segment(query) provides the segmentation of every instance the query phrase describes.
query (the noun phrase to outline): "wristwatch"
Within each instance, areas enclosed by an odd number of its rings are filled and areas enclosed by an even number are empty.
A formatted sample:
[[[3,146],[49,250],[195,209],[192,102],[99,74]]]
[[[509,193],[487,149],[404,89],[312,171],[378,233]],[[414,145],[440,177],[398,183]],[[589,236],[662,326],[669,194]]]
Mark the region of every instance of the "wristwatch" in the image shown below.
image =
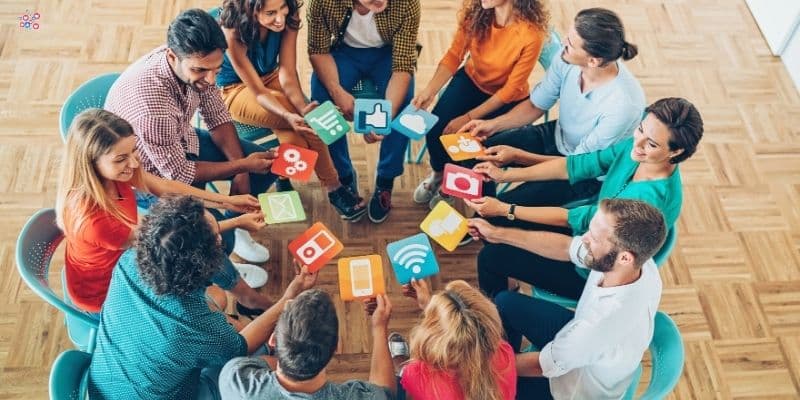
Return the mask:
[[[516,217],[514,213],[516,205],[517,204],[511,204],[509,210],[507,214],[507,219],[512,221],[515,220]]]

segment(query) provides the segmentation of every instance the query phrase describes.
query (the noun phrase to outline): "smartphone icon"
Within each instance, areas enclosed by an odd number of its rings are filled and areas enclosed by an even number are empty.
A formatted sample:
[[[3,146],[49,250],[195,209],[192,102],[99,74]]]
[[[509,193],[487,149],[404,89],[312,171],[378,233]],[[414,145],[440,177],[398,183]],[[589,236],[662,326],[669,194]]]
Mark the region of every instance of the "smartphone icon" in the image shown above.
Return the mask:
[[[371,265],[369,259],[356,259],[349,262],[352,291],[354,297],[369,296],[373,294],[374,290],[372,280],[372,276]]]

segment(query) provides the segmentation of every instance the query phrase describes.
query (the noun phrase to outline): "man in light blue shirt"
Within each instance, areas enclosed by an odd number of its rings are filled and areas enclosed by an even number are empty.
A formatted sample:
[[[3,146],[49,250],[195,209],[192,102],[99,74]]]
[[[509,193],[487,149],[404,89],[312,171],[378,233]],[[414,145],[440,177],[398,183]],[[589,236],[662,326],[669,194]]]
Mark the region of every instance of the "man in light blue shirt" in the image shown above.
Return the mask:
[[[601,150],[631,135],[641,118],[646,104],[643,91],[637,80],[619,59],[629,60],[637,56],[637,47],[625,40],[624,28],[618,16],[612,11],[600,8],[580,10],[564,40],[564,49],[560,56],[554,58],[544,78],[531,92],[530,101],[521,103],[507,113],[491,120],[474,120],[464,126],[461,131],[470,131],[474,136],[485,138],[486,154],[477,159],[503,165],[530,166],[553,158]],[[565,181],[529,182],[501,196],[505,203],[529,206],[559,206],[571,201],[591,197],[599,191],[600,184],[595,179],[571,185]],[[538,125],[529,125],[538,119],[560,99],[559,119]]]

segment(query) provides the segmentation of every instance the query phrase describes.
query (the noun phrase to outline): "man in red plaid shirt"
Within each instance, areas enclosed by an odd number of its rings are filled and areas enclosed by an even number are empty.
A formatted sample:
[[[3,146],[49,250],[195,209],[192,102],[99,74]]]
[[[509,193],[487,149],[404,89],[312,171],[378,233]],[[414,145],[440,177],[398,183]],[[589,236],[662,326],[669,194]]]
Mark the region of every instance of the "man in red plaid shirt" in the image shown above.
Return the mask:
[[[204,188],[207,182],[217,180],[231,180],[230,194],[259,194],[267,191],[276,178],[269,170],[275,155],[263,147],[238,137],[230,115],[214,83],[223,61],[223,53],[227,47],[223,33],[217,22],[203,10],[193,9],[182,12],[170,25],[167,35],[167,45],[155,49],[138,60],[124,71],[109,91],[105,108],[130,122],[137,135],[137,146],[143,167],[148,171],[159,176]],[[269,257],[268,250],[254,241],[245,229],[236,229],[234,251],[241,257],[252,262],[266,262]],[[254,280],[266,282],[266,272],[258,267],[240,264],[236,268],[248,279],[247,273],[263,276]],[[192,126],[193,115],[198,110],[210,132]],[[237,214],[226,214],[229,219]]]

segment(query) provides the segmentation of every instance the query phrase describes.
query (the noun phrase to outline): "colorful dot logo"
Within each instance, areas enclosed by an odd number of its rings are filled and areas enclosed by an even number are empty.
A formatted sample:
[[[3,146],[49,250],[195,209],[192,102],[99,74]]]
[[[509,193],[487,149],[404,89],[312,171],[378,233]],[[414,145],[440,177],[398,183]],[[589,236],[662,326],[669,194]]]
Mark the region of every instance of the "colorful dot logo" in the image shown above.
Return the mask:
[[[38,30],[40,27],[39,21],[41,17],[40,13],[35,11],[32,13],[27,9],[25,13],[18,17],[19,24],[19,28],[27,30]]]

